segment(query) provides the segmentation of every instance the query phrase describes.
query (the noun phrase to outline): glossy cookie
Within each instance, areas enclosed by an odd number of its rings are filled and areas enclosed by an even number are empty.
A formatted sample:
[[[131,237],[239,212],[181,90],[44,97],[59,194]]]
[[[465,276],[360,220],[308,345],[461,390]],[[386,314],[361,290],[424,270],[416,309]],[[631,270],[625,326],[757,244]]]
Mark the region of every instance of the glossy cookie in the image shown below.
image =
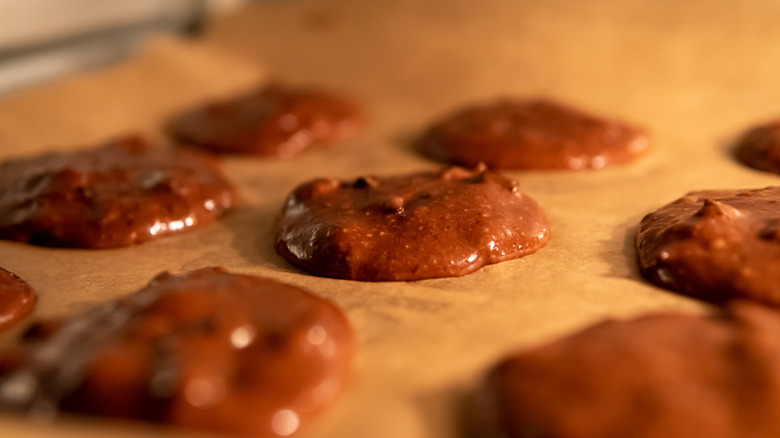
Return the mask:
[[[222,268],[206,268],[180,276],[160,274],[145,288],[117,301],[105,303],[71,319],[45,323],[32,330],[19,347],[0,354],[0,403],[6,408],[38,413],[41,409],[60,409],[74,412],[146,420],[243,436],[270,437],[291,435],[315,413],[329,404],[341,390],[349,368],[354,347],[353,335],[346,318],[336,306],[299,288],[262,278],[228,273]]]
[[[717,302],[738,298],[750,299],[780,307],[780,209],[780,187],[768,187],[763,189],[741,190],[704,191],[693,192],[643,217],[637,233],[637,246],[639,267],[643,275],[660,286],[691,296]]]
[[[12,273],[4,269],[0,268],[0,330],[8,327],[31,312],[37,300],[37,296],[34,290],[24,281]]]
[[[403,281],[466,275],[485,265],[509,260],[531,254],[546,244],[550,237],[548,222],[540,207],[529,197],[521,192],[516,182],[482,167],[472,171],[456,167],[449,167],[438,171],[386,177],[361,177],[351,181],[328,178],[315,179],[299,186],[289,196],[278,221],[276,241],[277,252],[294,265],[306,271],[322,276],[365,281]]]
[[[7,160],[0,164],[0,238],[46,246],[88,248],[107,248],[127,246],[212,223],[220,215],[236,203],[236,190],[223,176],[213,158],[199,152],[155,147],[139,137],[125,137],[96,148],[46,154],[27,158]]]

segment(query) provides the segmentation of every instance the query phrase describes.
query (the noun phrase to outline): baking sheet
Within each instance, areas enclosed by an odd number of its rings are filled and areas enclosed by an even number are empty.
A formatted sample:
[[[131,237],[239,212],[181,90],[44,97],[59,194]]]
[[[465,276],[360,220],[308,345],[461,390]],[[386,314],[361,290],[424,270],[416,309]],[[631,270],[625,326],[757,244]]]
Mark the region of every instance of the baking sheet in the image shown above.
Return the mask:
[[[0,265],[26,279],[41,295],[34,317],[74,313],[99,302],[134,291],[160,271],[183,272],[205,266],[222,265],[235,272],[263,275],[305,287],[343,307],[358,335],[359,352],[347,390],[336,404],[296,436],[307,438],[366,437],[460,437],[464,400],[491,364],[509,351],[536,345],[606,317],[624,317],[654,310],[703,311],[704,305],[651,286],[639,277],[634,263],[633,232],[642,215],[690,190],[777,185],[779,177],[743,168],[728,156],[729,143],[747,126],[780,115],[780,7],[776,1],[580,1],[444,0],[376,2],[360,0],[266,1],[218,22],[200,41],[154,40],[137,58],[115,68],[69,78],[0,100],[0,158],[92,145],[116,134],[139,131],[158,137],[161,122],[180,109],[273,78],[296,84],[315,84],[343,90],[364,101],[371,118],[368,129],[353,140],[288,161],[254,158],[224,158],[224,169],[239,187],[243,204],[214,226],[130,248],[96,251],[41,248],[0,241]],[[408,144],[425,124],[458,105],[503,95],[549,96],[644,126],[652,133],[653,151],[633,165],[586,172],[508,172],[545,209],[552,224],[551,244],[530,257],[491,266],[465,277],[404,283],[364,283],[313,277],[289,266],[273,252],[271,224],[285,196],[298,183],[316,176],[353,177],[363,173],[388,174],[437,168],[436,164],[416,155]],[[0,436],[197,436],[191,432],[150,430],[140,425],[67,419],[47,428],[8,416],[0,420]]]

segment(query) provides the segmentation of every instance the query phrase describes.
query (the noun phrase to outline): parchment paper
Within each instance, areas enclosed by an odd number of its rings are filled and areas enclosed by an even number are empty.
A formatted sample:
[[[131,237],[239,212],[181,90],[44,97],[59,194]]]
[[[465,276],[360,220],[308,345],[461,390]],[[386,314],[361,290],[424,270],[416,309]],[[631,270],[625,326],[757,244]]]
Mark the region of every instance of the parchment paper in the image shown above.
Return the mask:
[[[607,317],[626,317],[653,310],[702,311],[706,306],[647,284],[636,272],[633,242],[635,227],[644,214],[692,190],[759,187],[780,183],[780,177],[743,168],[727,153],[732,140],[746,127],[780,115],[780,3],[773,1],[570,1],[430,0],[426,1],[294,0],[265,2],[219,22],[198,42],[154,40],[137,58],[115,68],[70,78],[0,100],[0,158],[92,145],[119,133],[140,131],[156,136],[163,120],[176,111],[215,96],[224,96],[271,78],[295,84],[313,84],[343,90],[364,101],[372,119],[367,130],[356,139],[288,161],[253,158],[224,158],[224,169],[240,188],[243,204],[215,226],[129,248],[102,251],[58,250],[0,241],[0,265],[26,279],[41,295],[34,317],[77,312],[96,303],[134,291],[162,270],[182,272],[205,266],[222,265],[235,272],[264,275],[301,286],[335,301],[346,311],[360,342],[352,379],[341,400],[297,436],[312,438],[360,437],[383,438],[460,437],[464,402],[490,365],[509,352],[539,344]],[[654,151],[633,165],[586,172],[509,172],[546,211],[552,224],[552,242],[533,256],[484,268],[467,277],[403,283],[363,283],[313,277],[289,266],[272,251],[272,221],[287,193],[298,183],[316,176],[353,177],[362,173],[387,174],[435,168],[439,165],[417,156],[408,144],[424,125],[459,105],[500,95],[549,96],[644,126],[652,133]],[[32,425],[24,419],[5,417],[0,420],[0,436],[67,437],[140,436],[195,436],[188,432],[148,431],[142,426],[102,421],[65,419],[49,427]]]

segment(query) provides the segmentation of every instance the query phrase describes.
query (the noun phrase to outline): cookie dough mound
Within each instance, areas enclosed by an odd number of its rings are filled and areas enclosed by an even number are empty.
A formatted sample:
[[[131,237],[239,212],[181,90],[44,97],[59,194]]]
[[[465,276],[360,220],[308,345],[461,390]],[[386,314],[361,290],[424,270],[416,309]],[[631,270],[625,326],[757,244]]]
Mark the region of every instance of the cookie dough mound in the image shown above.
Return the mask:
[[[780,200],[780,187],[768,187],[762,189],[742,190],[702,191],[692,192],[644,217],[640,223],[637,235],[638,260],[641,273],[651,281],[661,286],[687,295],[710,301],[719,302],[735,298],[747,298],[780,307],[780,211],[778,207]]]
[[[738,142],[734,152],[737,159],[748,166],[760,170],[780,174],[780,121],[773,122],[758,126],[748,131]]]
[[[202,148],[218,153],[250,154],[289,158],[312,146],[327,144],[353,136],[363,123],[363,112],[358,104],[347,98],[327,91],[314,89],[296,89],[273,84],[249,94],[214,103],[180,114],[169,122],[166,130],[175,139],[185,144]]]
[[[0,238],[46,246],[100,249],[127,246],[212,223],[236,202],[236,189],[223,177],[214,159],[199,152],[155,147],[139,137],[126,137],[97,148],[53,153],[27,158],[8,160],[0,163]]]
[[[543,99],[530,100],[502,99],[491,103],[466,107],[433,124],[419,141],[419,148],[425,155],[440,161],[467,166],[474,166],[482,162],[495,169],[564,169],[568,170],[599,169],[612,165],[625,163],[633,160],[647,150],[650,141],[643,131],[618,121],[604,119],[558,103]]]
[[[481,406],[486,423],[478,437],[498,436],[510,438],[688,438],[697,436],[715,438],[768,437],[780,436],[780,340],[780,316],[776,311],[753,304],[739,303],[711,317],[700,317],[670,314],[656,314],[620,322],[603,322],[574,335],[533,350],[508,357],[492,370],[486,383]]]
[[[4,269],[0,268],[0,330],[9,327],[32,311],[37,300],[37,296],[34,290],[24,281],[12,273]]]
[[[486,170],[484,166],[472,171],[456,167],[445,168],[437,172],[426,172],[390,177],[360,177],[353,181],[344,181],[332,178],[321,178],[302,184],[289,195],[277,224],[276,251],[294,265],[315,275],[365,281],[403,281],[466,275],[485,265],[517,258],[533,253],[546,244],[550,237],[548,222],[540,207],[529,197],[521,193],[516,182],[496,173]]]
[[[57,323],[46,322],[26,336],[18,348],[0,354],[0,406],[33,413],[44,409],[162,422],[178,426],[256,437],[290,436],[314,414],[330,403],[341,390],[353,355],[354,339],[346,318],[336,306],[299,288],[263,278],[228,273],[222,268],[206,268],[180,276],[162,273],[141,291]]]

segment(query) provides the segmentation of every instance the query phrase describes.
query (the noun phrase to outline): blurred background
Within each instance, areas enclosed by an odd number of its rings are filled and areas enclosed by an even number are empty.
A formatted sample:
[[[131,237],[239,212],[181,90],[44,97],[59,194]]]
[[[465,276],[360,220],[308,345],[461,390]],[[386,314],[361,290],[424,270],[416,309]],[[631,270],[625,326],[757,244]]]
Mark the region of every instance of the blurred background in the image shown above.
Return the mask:
[[[86,68],[105,65],[125,58],[141,45],[144,40],[155,33],[197,34],[209,19],[234,10],[250,0],[0,0],[0,93],[18,89],[68,73]]]

